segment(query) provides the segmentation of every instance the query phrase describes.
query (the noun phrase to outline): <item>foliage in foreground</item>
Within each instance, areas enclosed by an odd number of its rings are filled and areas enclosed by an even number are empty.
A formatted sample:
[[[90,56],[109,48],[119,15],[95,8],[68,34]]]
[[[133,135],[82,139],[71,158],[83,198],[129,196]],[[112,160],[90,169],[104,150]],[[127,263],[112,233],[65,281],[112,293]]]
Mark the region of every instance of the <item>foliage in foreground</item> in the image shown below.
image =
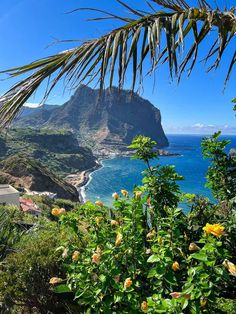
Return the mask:
[[[158,156],[153,148],[155,143],[148,138],[140,136],[133,141],[132,148],[136,149],[136,157],[144,161],[147,167],[144,173],[143,185],[136,188],[131,196],[126,190],[113,194],[114,202],[113,210],[106,208],[100,200],[95,204],[89,203],[73,208],[70,212],[55,207],[51,212],[57,221],[51,222],[51,231],[34,230],[36,236],[31,241],[28,235],[24,235],[19,243],[14,246],[15,252],[8,254],[1,270],[0,288],[3,284],[8,287],[0,296],[4,306],[10,306],[8,295],[15,306],[21,301],[27,309],[33,309],[29,301],[34,299],[36,288],[45,286],[45,289],[37,290],[41,303],[34,302],[34,310],[44,314],[43,307],[54,313],[59,313],[62,308],[70,313],[231,313],[236,295],[235,237],[236,233],[235,205],[234,198],[236,192],[231,180],[227,180],[230,171],[234,180],[235,159],[224,153],[226,142],[219,141],[219,133],[209,139],[205,139],[203,145],[205,156],[213,160],[208,172],[208,183],[212,188],[218,201],[213,205],[207,199],[193,195],[182,195],[177,182],[183,178],[176,173],[173,167],[154,166],[152,159]],[[186,215],[178,206],[178,202],[186,200],[191,208]],[[34,246],[36,237],[44,241]],[[34,264],[40,267],[40,273],[35,272]],[[13,268],[17,260],[19,265]],[[33,285],[32,281],[37,281],[37,285]],[[27,247],[32,257],[27,254]]]

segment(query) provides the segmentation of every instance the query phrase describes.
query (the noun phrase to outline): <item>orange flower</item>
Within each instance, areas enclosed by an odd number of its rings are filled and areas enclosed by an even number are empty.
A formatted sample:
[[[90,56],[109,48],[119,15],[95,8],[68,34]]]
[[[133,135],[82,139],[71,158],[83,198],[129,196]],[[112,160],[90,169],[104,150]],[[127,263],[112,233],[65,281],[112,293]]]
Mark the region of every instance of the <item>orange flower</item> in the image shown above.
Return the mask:
[[[120,199],[119,198],[118,192],[117,194],[116,192],[112,194],[112,198],[114,198],[116,200]]]
[[[96,201],[95,204],[96,205],[100,207],[103,207],[104,206],[103,202],[100,201]]]
[[[195,243],[190,243],[189,247],[189,251],[195,252],[193,251],[199,251],[200,250],[200,246],[199,248]]]
[[[121,190],[122,195],[126,197],[128,196],[128,191],[126,190]]]
[[[111,220],[111,226],[118,226],[119,224],[119,222],[115,220]]]
[[[145,301],[144,300],[141,304],[141,310],[143,311],[147,311],[148,309],[148,303]]]
[[[203,231],[204,230],[206,234],[212,234],[217,237],[218,237],[224,234],[224,230],[225,228],[219,224],[211,224],[207,223],[205,227],[203,227]]]
[[[132,281],[130,277],[126,279],[124,283],[124,288],[126,289],[130,288],[133,282]]]
[[[52,277],[49,282],[49,283],[53,285],[60,284],[63,280],[63,279],[56,277]]]
[[[115,244],[116,248],[118,246],[120,246],[121,242],[122,244],[123,237],[121,233],[117,233],[116,240],[115,239]]]
[[[224,259],[223,266],[225,266],[226,270],[227,268],[228,270],[231,274],[232,275],[235,277],[236,277],[236,265],[226,259],[225,261]]]
[[[146,236],[147,239],[152,239],[154,236],[155,238],[156,232],[153,228]]]
[[[176,260],[172,265],[172,270],[175,271],[179,270],[180,268],[180,266],[178,262]]]
[[[151,204],[151,199],[152,198],[148,197],[147,202],[148,206],[152,205]]]
[[[136,191],[135,194],[135,198],[138,200],[140,200],[142,195],[142,192],[140,191]]]
[[[72,254],[72,259],[74,262],[78,261],[80,256],[80,252],[78,251],[74,251],[73,256]]]

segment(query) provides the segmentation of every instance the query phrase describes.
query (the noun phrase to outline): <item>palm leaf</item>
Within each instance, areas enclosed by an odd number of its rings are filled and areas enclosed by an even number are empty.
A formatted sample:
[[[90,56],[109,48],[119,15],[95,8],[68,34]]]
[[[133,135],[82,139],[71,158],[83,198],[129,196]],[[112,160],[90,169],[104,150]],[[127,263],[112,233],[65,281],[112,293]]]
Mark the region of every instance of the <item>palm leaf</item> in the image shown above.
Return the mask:
[[[93,11],[105,14],[105,18],[112,18],[119,19],[124,25],[99,38],[82,43],[79,47],[74,48],[29,64],[1,72],[8,73],[11,77],[15,77],[29,74],[26,78],[15,85],[0,98],[0,128],[6,127],[12,121],[24,104],[45,79],[49,80],[45,98],[49,94],[61,78],[65,77],[70,86],[75,87],[82,83],[88,84],[96,79],[100,82],[100,89],[104,87],[106,76],[109,80],[109,86],[113,85],[115,79],[118,79],[119,88],[123,87],[127,70],[132,65],[133,78],[132,83],[132,90],[136,89],[137,81],[142,84],[144,64],[149,58],[150,64],[150,73],[154,71],[159,64],[168,63],[171,77],[175,75],[179,80],[186,70],[190,74],[196,63],[200,45],[208,37],[208,41],[212,40],[209,50],[205,52],[205,62],[212,62],[209,70],[217,68],[225,53],[226,49],[235,38],[236,30],[236,20],[235,7],[228,11],[220,11],[217,7],[214,11],[205,0],[198,0],[198,6],[192,8],[185,0],[152,0],[153,5],[148,1],[150,13],[130,7],[122,1],[117,1],[135,17],[118,17],[120,16],[102,10],[87,8]],[[236,61],[234,49],[231,56],[227,56],[230,60],[225,83],[228,81]],[[186,37],[193,42],[188,49],[184,48]],[[215,36],[206,36],[211,34],[212,29]],[[179,53],[182,46],[182,54]],[[159,6],[163,7],[161,12]],[[165,32],[165,36],[160,35]],[[217,34],[217,41],[215,35]]]

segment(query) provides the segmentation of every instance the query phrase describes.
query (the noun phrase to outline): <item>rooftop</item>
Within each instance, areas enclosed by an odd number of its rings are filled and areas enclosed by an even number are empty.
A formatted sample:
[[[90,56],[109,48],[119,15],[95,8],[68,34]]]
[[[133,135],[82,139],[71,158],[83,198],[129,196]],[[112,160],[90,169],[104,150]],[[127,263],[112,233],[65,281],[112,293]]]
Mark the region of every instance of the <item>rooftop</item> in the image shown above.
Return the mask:
[[[19,192],[14,188],[10,185],[6,184],[0,184],[0,196],[12,194],[18,194]]]

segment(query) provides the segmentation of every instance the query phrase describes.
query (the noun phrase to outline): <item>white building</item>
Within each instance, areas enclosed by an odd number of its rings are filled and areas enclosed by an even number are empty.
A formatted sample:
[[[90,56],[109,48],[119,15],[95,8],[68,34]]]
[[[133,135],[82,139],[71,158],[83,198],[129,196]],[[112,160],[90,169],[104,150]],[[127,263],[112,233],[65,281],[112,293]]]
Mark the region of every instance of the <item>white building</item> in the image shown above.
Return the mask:
[[[10,185],[6,184],[0,184],[0,205],[14,205],[18,207],[20,206],[19,199],[19,192],[14,188]]]

